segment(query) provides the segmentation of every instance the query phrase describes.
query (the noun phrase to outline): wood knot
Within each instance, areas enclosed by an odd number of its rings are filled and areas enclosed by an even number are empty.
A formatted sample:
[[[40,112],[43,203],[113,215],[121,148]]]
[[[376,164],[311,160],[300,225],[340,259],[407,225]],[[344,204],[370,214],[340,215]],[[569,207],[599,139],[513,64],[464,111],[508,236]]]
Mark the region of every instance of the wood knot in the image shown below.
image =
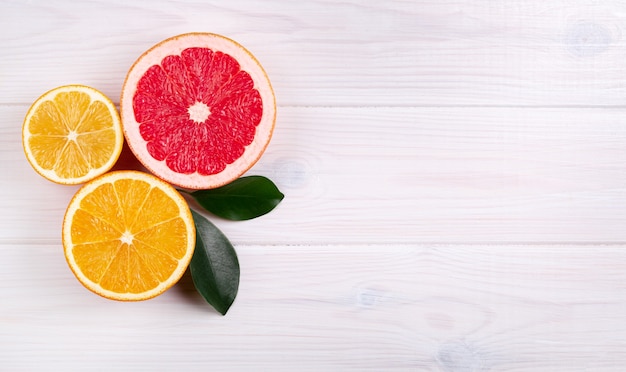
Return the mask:
[[[453,372],[471,372],[484,371],[488,370],[484,362],[483,358],[475,347],[463,341],[453,341],[442,344],[438,352],[436,358],[444,371]]]
[[[581,21],[570,26],[566,32],[565,37],[565,44],[569,52],[578,57],[588,57],[597,55],[606,51],[613,41],[613,38],[609,29],[608,29],[602,25],[588,21]]]

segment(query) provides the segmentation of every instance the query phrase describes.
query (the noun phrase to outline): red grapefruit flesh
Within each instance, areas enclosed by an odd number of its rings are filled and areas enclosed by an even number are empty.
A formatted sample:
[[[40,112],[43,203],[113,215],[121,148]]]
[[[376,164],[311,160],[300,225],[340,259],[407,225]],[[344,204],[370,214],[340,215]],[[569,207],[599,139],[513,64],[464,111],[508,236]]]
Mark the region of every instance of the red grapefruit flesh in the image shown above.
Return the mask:
[[[144,53],[132,66],[125,80],[120,101],[120,112],[125,136],[130,149],[144,166],[158,177],[180,187],[192,189],[208,189],[224,185],[239,177],[255,164],[266,148],[272,136],[276,114],[275,98],[268,76],[253,55],[235,41],[219,35],[207,33],[191,33],[177,36],[162,41]]]

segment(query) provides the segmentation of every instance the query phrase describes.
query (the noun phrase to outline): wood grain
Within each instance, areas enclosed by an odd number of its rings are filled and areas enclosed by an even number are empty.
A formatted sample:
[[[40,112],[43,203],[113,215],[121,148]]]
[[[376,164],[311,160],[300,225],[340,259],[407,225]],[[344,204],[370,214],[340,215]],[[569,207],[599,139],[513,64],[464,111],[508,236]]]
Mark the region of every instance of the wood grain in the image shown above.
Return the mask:
[[[183,368],[189,370],[292,370],[295,365],[305,370],[422,370],[426,371],[539,370],[597,371],[614,369],[625,359],[623,311],[626,301],[624,285],[614,285],[626,282],[623,246],[497,245],[387,245],[384,250],[377,246],[236,246],[242,267],[242,284],[235,305],[224,318],[207,308],[187,278],[158,299],[139,303],[121,303],[104,300],[82,288],[69,272],[58,246],[34,245],[3,251],[4,270],[0,272],[0,297],[14,299],[0,309],[3,326],[0,332],[0,359],[7,370],[59,370],[110,369],[131,370],[155,365],[162,370]],[[20,305],[28,300],[28,312]]]
[[[202,31],[222,33],[238,40],[257,56],[268,72],[277,91],[279,104],[293,106],[380,106],[457,105],[624,106],[626,95],[626,50],[623,36],[625,4],[621,1],[569,0],[550,1],[536,0],[510,3],[488,2],[477,3],[471,0],[389,1],[308,1],[304,4],[288,4],[283,1],[256,2],[237,0],[226,3],[170,1],[131,2],[125,1],[93,1],[79,4],[66,0],[53,3],[3,1],[0,22],[4,28],[0,41],[7,52],[3,53],[0,103],[30,103],[46,89],[73,82],[94,86],[117,101],[125,75],[136,57],[160,40],[183,32]]]
[[[448,0],[228,1],[161,0],[31,1],[0,0],[0,119],[0,191],[0,371],[164,370],[217,371],[622,371],[626,361],[626,228],[626,3],[617,0],[495,1]],[[93,86],[117,101],[126,72],[140,53],[164,38],[190,31],[218,32],[239,41],[257,56],[267,71],[277,94],[278,118],[274,137],[265,155],[249,173],[269,176],[287,196],[275,211],[257,220],[233,223],[210,217],[235,244],[242,270],[239,296],[225,318],[212,311],[196,292],[188,275],[163,296],[141,303],[118,303],[95,296],[79,285],[64,260],[59,237],[64,210],[77,187],[55,185],[34,174],[22,152],[20,130],[27,108],[40,95],[54,86],[77,83]],[[131,155],[124,153],[117,169],[139,167]]]
[[[274,180],[286,196],[277,210],[257,220],[234,223],[212,218],[236,244],[293,244],[455,242],[626,242],[626,172],[626,141],[625,110],[553,108],[547,109],[511,108],[316,108],[286,107],[279,111],[278,127],[266,154],[248,174],[264,175]],[[21,150],[19,127],[13,126],[3,133],[5,152],[0,152],[0,159],[12,177],[4,179],[6,209],[13,211],[0,216],[3,229],[0,238],[6,240],[59,241],[59,230],[66,205],[77,188],[51,184],[38,176],[21,155],[14,159]],[[0,115],[18,123],[26,110],[24,106],[0,107]],[[46,221],[34,232],[29,221]]]

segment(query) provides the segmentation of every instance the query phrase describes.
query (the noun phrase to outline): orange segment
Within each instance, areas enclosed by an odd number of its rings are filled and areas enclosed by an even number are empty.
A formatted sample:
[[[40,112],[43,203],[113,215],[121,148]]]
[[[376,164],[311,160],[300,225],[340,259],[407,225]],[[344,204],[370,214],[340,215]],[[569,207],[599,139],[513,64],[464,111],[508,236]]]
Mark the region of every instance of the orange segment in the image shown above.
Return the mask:
[[[144,300],[158,295],[176,283],[185,271],[192,257],[195,245],[195,228],[190,211],[184,198],[169,184],[151,175],[135,171],[118,171],[105,174],[84,185],[75,195],[67,209],[63,225],[63,243],[67,262],[79,281],[90,290],[104,297],[119,300]]]
[[[117,240],[123,232],[109,221],[97,217],[82,209],[77,209],[74,214],[72,223],[74,225],[70,232],[73,245],[74,244],[89,244]]]
[[[110,263],[120,249],[122,244],[122,242],[111,239],[96,243],[79,244],[74,246],[73,251],[74,260],[82,269],[83,274],[92,282],[100,282],[104,273],[106,273]]]
[[[137,214],[142,210],[143,206],[147,199],[150,192],[150,185],[147,183],[138,183],[131,179],[121,179],[114,182],[115,194],[117,197],[119,205],[123,205],[126,207],[120,211],[123,213],[122,219],[125,226],[132,226],[137,218]]]
[[[102,93],[92,88],[79,85],[70,85],[56,88],[39,97],[30,108],[25,118],[22,131],[23,148],[29,163],[42,176],[54,182],[64,184],[77,184],[86,182],[110,170],[119,157],[123,144],[123,135],[120,119],[115,105]]]
[[[138,212],[137,216],[133,225],[132,226],[135,231],[139,232],[160,224],[165,221],[169,220],[178,216],[179,214],[177,205],[169,197],[163,190],[157,189],[152,189],[145,201],[142,208]],[[150,213],[154,209],[160,210],[158,214]]]
[[[186,226],[184,221],[179,217],[175,218],[162,223],[156,224],[137,233],[134,236],[137,242],[144,244],[152,249],[162,252],[166,252],[170,256],[175,259],[181,259],[186,252],[181,248],[185,248],[183,244],[177,244],[182,240],[186,239],[185,235],[186,231]]]

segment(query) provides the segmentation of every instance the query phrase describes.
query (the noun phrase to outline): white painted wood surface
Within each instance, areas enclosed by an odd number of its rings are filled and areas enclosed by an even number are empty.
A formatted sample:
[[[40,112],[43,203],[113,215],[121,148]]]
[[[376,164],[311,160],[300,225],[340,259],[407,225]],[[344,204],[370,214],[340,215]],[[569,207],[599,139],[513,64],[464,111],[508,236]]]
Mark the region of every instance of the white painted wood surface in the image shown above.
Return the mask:
[[[397,0],[393,1],[119,1],[0,1],[0,142],[0,159],[5,175],[0,181],[0,371],[64,370],[373,371],[622,371],[626,363],[626,8],[625,1],[566,0],[550,1]],[[243,269],[239,294],[229,313],[223,318],[203,303],[187,277],[165,295],[142,303],[117,303],[91,294],[76,281],[63,259],[59,232],[64,210],[76,187],[57,186],[39,178],[26,162],[21,149],[21,122],[30,103],[46,90],[62,84],[81,83],[97,87],[117,102],[125,73],[138,55],[163,38],[190,31],[218,32],[240,41],[258,57],[270,75],[279,101],[276,133],[265,155],[250,173],[270,176],[287,196],[277,210],[257,220],[234,223],[212,219],[234,243]],[[119,167],[133,167],[132,157],[125,157]]]

